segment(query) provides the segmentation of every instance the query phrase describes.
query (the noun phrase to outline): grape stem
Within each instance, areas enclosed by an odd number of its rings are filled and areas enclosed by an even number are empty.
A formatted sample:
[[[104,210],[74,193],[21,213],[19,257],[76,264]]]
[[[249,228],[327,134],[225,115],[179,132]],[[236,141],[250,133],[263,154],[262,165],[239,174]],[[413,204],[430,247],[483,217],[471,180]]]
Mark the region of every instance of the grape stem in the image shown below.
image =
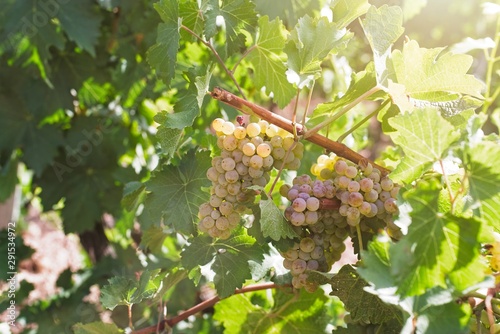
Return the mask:
[[[131,334],[146,334],[155,333],[171,327],[193,315],[216,304],[222,298],[215,296],[200,303],[187,310],[184,311],[172,318],[163,320],[158,324],[141,329],[131,332]],[[236,289],[234,293],[237,294],[245,293],[262,290],[282,288],[283,287],[289,287],[289,285],[277,285],[271,282],[266,282],[268,283],[263,283],[251,285],[244,287],[240,289]]]
[[[243,113],[252,115],[254,114],[267,121],[291,133],[295,133],[300,136],[304,135],[306,131],[304,126],[299,124],[295,124],[290,120],[274,113],[260,106],[239,97],[225,90],[218,87],[215,87],[211,93],[212,97],[243,112]],[[329,139],[317,133],[313,133],[305,139],[326,149],[334,153],[338,156],[342,157],[357,164],[363,160],[371,163],[374,167],[381,171],[383,175],[387,175],[390,171],[383,167],[378,165],[352,150],[343,144]]]

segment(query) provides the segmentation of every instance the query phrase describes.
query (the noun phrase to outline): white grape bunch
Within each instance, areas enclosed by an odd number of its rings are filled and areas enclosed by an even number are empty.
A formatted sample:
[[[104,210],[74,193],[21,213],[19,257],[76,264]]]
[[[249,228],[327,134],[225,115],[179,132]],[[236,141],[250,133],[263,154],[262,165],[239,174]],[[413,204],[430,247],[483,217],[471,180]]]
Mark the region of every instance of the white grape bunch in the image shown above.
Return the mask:
[[[254,203],[256,191],[248,187],[255,186],[265,187],[270,179],[270,172],[273,168],[298,169],[304,152],[303,144],[294,140],[293,135],[263,120],[245,125],[241,122],[237,125],[218,117],[211,123],[217,137],[217,146],[221,149],[221,154],[212,158],[212,165],[207,172],[207,177],[212,183],[209,201],[200,206],[198,215],[200,220],[198,224],[199,230],[215,238],[227,239],[240,222],[240,214],[246,211],[249,205]]]

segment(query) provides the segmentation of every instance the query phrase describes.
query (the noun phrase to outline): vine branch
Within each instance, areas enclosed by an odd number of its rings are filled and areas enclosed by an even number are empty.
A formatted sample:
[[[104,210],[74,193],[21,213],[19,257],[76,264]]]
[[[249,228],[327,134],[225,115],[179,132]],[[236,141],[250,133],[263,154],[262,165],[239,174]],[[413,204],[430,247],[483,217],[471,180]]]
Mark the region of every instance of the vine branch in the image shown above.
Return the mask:
[[[291,133],[295,133],[300,136],[302,136],[307,132],[304,126],[299,124],[295,124],[290,120],[274,113],[258,105],[238,97],[235,95],[225,90],[218,87],[215,87],[211,93],[212,97],[220,101],[237,109],[246,114],[252,115],[254,114],[267,121]],[[361,161],[367,161],[371,163],[373,167],[379,169],[384,174],[388,174],[389,170],[370,161],[358,153],[352,150],[343,144],[329,139],[317,133],[313,133],[305,138],[305,139],[326,149],[327,150],[332,152],[339,156],[351,161],[357,164]]]
[[[146,334],[155,333],[164,329],[172,327],[178,323],[197,313],[214,305],[221,300],[217,295],[200,303],[187,310],[184,311],[172,318],[163,320],[158,324],[147,327],[142,329],[136,330],[129,334]],[[251,285],[244,287],[235,290],[234,294],[248,293],[248,292],[286,287],[288,285],[277,285],[271,282],[263,283]]]

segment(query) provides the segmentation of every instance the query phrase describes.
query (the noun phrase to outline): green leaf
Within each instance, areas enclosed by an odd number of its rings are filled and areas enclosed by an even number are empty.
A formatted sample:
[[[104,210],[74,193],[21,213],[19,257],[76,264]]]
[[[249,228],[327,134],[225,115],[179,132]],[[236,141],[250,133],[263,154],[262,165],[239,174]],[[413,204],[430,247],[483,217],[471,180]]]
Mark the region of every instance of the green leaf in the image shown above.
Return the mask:
[[[209,151],[199,152],[190,151],[183,158],[179,166],[169,165],[156,172],[146,184],[146,188],[148,192],[144,205],[144,210],[140,218],[143,228],[159,224],[162,220],[165,224],[173,227],[178,232],[188,235],[195,232],[194,224],[197,220],[198,208],[206,199],[206,194],[201,191],[202,188],[210,186],[210,182],[206,177],[206,171],[210,166],[211,160]]]
[[[438,286],[445,288],[448,286],[447,279],[450,273],[456,272],[455,281],[459,288],[476,283],[484,279],[484,273],[479,262],[480,236],[481,225],[473,219],[460,218],[441,212],[439,206],[439,195],[440,185],[437,180],[419,182],[416,188],[406,192],[404,196],[411,206],[412,210],[410,214],[412,221],[407,234],[396,244],[390,250],[392,266],[391,271],[398,283],[398,293],[404,296],[421,295],[428,289]]]
[[[214,319],[219,321],[224,324],[225,329],[224,333],[230,334],[243,333],[277,333],[304,334],[323,333],[328,322],[325,304],[327,299],[322,290],[320,289],[313,293],[307,293],[303,289],[294,294],[279,290],[273,291],[274,304],[271,310],[268,310],[261,305],[254,304],[256,294],[242,294],[223,300],[216,304]]]
[[[179,129],[175,129],[167,127],[164,123],[166,122],[168,111],[163,111],[155,115],[154,120],[160,124],[156,135],[161,145],[162,150],[169,158],[173,157],[176,152],[183,134],[183,130]]]
[[[245,234],[235,235],[226,240],[213,240],[209,237],[205,236],[197,237],[191,240],[191,244],[184,249],[181,255],[181,261],[188,270],[215,260],[211,265],[211,269],[215,272],[214,283],[219,297],[223,298],[233,294],[235,289],[241,287],[244,282],[252,277],[248,262],[249,261],[261,262],[263,258],[263,247],[257,244],[254,238]]]
[[[397,167],[391,174],[391,178],[396,182],[403,182],[408,183],[420,177],[432,164],[440,159],[452,143],[458,139],[459,135],[451,124],[441,117],[436,109],[428,108],[397,116],[389,119],[389,124],[397,131],[389,133],[393,142],[400,146],[403,150],[405,155],[400,163]]]
[[[429,307],[427,306],[415,311],[411,317],[407,319],[405,326],[401,332],[405,333],[413,331],[419,333],[462,334],[469,333],[468,323],[470,319],[470,312],[467,305],[460,305],[454,301],[443,305]]]
[[[142,182],[134,181],[135,182],[130,182],[125,185],[121,202],[125,209],[129,211],[135,210],[141,201],[145,193],[145,187]]]
[[[257,22],[257,16],[254,9],[255,5],[250,0],[227,0],[222,2],[221,8],[217,1],[212,1],[212,6],[206,11],[205,34],[208,39],[214,37],[217,32],[217,23],[216,25],[217,16],[221,16],[224,18],[226,39],[227,54],[232,55],[245,45],[245,36],[242,31],[252,32]]]
[[[331,295],[338,296],[340,300],[344,303],[346,311],[350,312],[350,315],[353,322],[365,321],[367,320],[372,324],[381,324],[389,321],[395,318],[400,318],[400,311],[394,307],[386,304],[378,297],[363,290],[369,285],[366,281],[362,279],[353,267],[349,265],[344,265],[331,281],[332,290]]]
[[[288,69],[287,74],[288,81],[296,85],[300,88],[311,85],[313,81],[320,76],[321,68],[321,62],[327,57],[330,52],[336,52],[346,45],[349,36],[344,29],[338,29],[334,23],[329,22],[326,17],[316,18],[314,19],[307,15],[300,19],[292,32],[285,48],[288,58],[287,65]]]
[[[465,163],[469,185],[469,194],[478,213],[478,218],[485,222],[500,233],[500,222],[498,218],[500,215],[500,194],[499,190],[500,178],[500,148],[498,143],[486,141],[483,141],[472,148],[468,150]]]
[[[285,46],[287,32],[280,19],[277,18],[270,22],[268,16],[262,16],[259,20],[259,31],[257,36],[257,40],[252,48],[252,52],[249,53],[247,57],[254,69],[255,84],[260,88],[265,87],[268,94],[272,92],[274,96],[274,99],[280,108],[285,107],[296,93],[296,91],[286,78],[286,67],[284,63],[284,58],[283,49]]]
[[[114,323],[93,322],[85,324],[78,323],[73,326],[73,330],[75,334],[118,334],[124,332],[118,328]]]
[[[367,13],[365,18],[362,22],[363,28],[374,55],[374,62],[377,75],[377,82],[387,87],[387,67],[386,63],[391,51],[391,47],[402,34],[404,30],[402,26],[403,20],[403,13],[400,7],[396,6],[390,6],[385,5],[378,8],[371,6]]]
[[[164,233],[163,228],[159,226],[151,226],[144,231],[142,237],[141,242],[141,246],[142,246],[150,250],[153,254],[157,254],[161,253],[162,247],[165,240],[168,234]]]
[[[432,49],[420,48],[416,40],[405,43],[402,51],[397,50],[392,53],[391,60],[388,65],[390,74],[390,79],[406,87],[406,95],[417,100],[425,100],[433,102],[450,102],[456,100],[460,100],[465,94],[477,99],[482,99],[481,91],[483,90],[484,84],[472,75],[466,74],[472,65],[473,59],[471,56],[461,54],[443,53],[443,48],[436,48]]]
[[[18,180],[17,176],[18,162],[17,158],[13,158],[8,160],[4,166],[0,166],[0,203],[5,202],[11,195],[14,191]]]
[[[344,28],[357,18],[366,13],[370,7],[370,5],[367,0],[337,0],[333,2],[331,7],[334,20],[337,28]]]
[[[160,23],[158,26],[156,43],[147,51],[147,59],[149,64],[155,69],[157,76],[161,78],[168,87],[175,74],[175,70],[177,59],[177,52],[179,45],[180,36],[179,31],[181,24],[179,17],[179,9],[178,0],[162,0],[154,5],[155,8],[160,15],[164,23]]]
[[[75,3],[67,1],[58,3],[59,9],[56,16],[65,32],[72,41],[76,42],[77,45],[88,52],[95,57],[95,51],[94,46],[97,45],[100,34],[100,28],[101,18],[98,13],[94,11],[94,2],[89,0],[83,0]]]
[[[264,199],[259,202],[259,206],[261,210],[261,215],[259,221],[263,235],[277,241],[283,238],[288,238],[292,239],[298,236],[291,226],[285,219],[280,209],[275,204],[272,199],[268,198],[269,199]]]

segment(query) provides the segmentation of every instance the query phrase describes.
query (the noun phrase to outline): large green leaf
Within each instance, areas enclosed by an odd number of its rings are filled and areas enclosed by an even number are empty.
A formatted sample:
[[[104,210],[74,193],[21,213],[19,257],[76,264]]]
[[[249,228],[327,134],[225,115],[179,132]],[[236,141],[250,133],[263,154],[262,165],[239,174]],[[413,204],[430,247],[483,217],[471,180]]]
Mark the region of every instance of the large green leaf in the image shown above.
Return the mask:
[[[412,113],[408,113],[389,119],[389,124],[398,131],[389,133],[392,140],[403,149],[405,155],[400,163],[397,167],[391,174],[391,178],[396,182],[402,182],[409,183],[418,178],[435,162],[442,158],[444,154],[452,143],[458,139],[459,135],[451,124],[440,116],[439,112],[435,109],[431,108],[421,110],[417,110]]]
[[[298,236],[291,226],[285,219],[282,212],[275,204],[272,199],[262,199],[259,204],[261,211],[259,222],[263,235],[277,241],[283,238],[294,238]]]
[[[81,0],[83,1],[73,2],[66,1],[58,3],[59,7],[56,16],[65,32],[71,40],[75,41],[78,46],[87,51],[92,55],[95,56],[95,45],[97,44],[100,33],[100,26],[101,18],[99,14],[94,11],[94,2],[90,0]]]
[[[244,46],[246,37],[242,32],[245,30],[251,32],[252,32],[257,22],[257,16],[254,9],[255,5],[249,0],[229,0],[223,1],[220,7],[218,1],[210,1],[211,5],[206,13],[205,30],[205,34],[207,38],[212,38],[217,32],[217,16],[224,17],[226,40],[227,54],[231,55],[239,51],[240,48]]]
[[[405,29],[402,27],[403,15],[401,8],[397,6],[390,6],[385,5],[378,8],[371,6],[367,13],[365,18],[362,22],[364,31],[372,49],[374,56],[374,62],[377,75],[377,82],[386,86],[387,86],[387,67],[386,63],[387,59],[390,55],[392,46],[401,35]]]
[[[455,217],[448,213],[440,212],[439,195],[440,184],[435,180],[419,182],[416,188],[405,193],[405,198],[410,204],[412,209],[410,215],[412,221],[407,234],[396,244],[390,250],[392,266],[391,271],[398,283],[398,293],[404,296],[419,295],[425,293],[427,289],[438,286],[446,288],[448,284],[447,280],[450,273],[456,272],[455,281],[459,288],[477,283],[484,278],[484,272],[479,261],[480,239],[481,225],[473,219]]]
[[[211,157],[208,151],[195,153],[194,151],[190,151],[183,158],[179,166],[168,165],[156,172],[146,184],[146,190],[149,192],[144,203],[144,210],[142,214],[139,218],[144,228],[162,223],[174,227],[177,232],[184,233],[188,235],[194,233],[199,206],[206,200],[207,195],[200,189],[210,186],[210,182],[206,177],[206,172],[210,166]]]
[[[498,143],[492,142],[484,141],[471,148],[468,152],[466,167],[469,185],[469,193],[479,214],[479,218],[500,233],[500,194],[499,190],[500,180],[500,148]]]
[[[226,240],[213,240],[209,237],[203,236],[192,239],[190,244],[184,250],[181,255],[183,264],[186,268],[191,269],[200,265],[204,265],[213,260],[211,268],[215,273],[214,282],[218,295],[223,298],[233,294],[235,289],[241,287],[244,282],[252,277],[248,262],[253,261],[259,263],[262,261],[265,248],[257,244],[254,238],[243,233],[241,233]]]
[[[268,16],[264,16],[259,19],[259,27],[258,36],[256,42],[252,48],[252,52],[247,57],[253,66],[255,79],[255,84],[260,88],[265,86],[268,93],[273,93],[274,99],[280,108],[285,107],[296,93],[296,91],[286,78],[286,67],[284,64],[284,57],[283,50],[287,36],[287,32],[281,21],[277,18],[270,22]]]
[[[329,22],[326,17],[314,18],[307,15],[300,19],[292,32],[285,48],[288,58],[287,65],[288,69],[287,73],[288,81],[296,85],[300,88],[311,85],[313,81],[319,77],[321,70],[321,62],[327,57],[330,52],[336,52],[340,49],[345,46],[350,36],[345,29],[338,29],[335,23]]]
[[[180,36],[179,31],[181,24],[179,17],[179,6],[177,0],[162,0],[154,5],[155,8],[160,15],[164,23],[160,23],[158,26],[156,44],[151,47],[147,53],[147,59],[149,63],[156,71],[157,76],[161,78],[168,87],[175,74],[175,71],[177,59],[177,52],[179,45]]]

